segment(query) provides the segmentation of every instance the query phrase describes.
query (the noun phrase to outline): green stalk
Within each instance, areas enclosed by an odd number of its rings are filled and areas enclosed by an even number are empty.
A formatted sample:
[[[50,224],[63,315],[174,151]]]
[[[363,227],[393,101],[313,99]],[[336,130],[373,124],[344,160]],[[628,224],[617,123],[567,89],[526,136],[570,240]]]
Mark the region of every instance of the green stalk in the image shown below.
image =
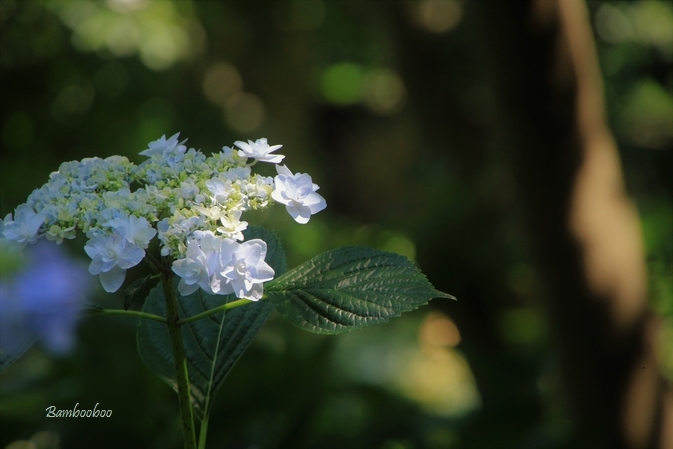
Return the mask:
[[[200,429],[199,444],[199,449],[205,449],[205,445],[208,425],[209,418],[210,400],[212,396],[212,389],[213,385],[212,381],[215,375],[215,370],[217,359],[219,352],[219,346],[221,341],[221,337],[224,326],[224,320],[227,315],[223,312],[222,320],[219,328],[216,347],[214,352],[215,356],[212,362],[210,375],[209,376],[208,386],[206,396],[206,401]]]
[[[237,307],[248,304],[254,301],[245,299],[239,299],[208,310],[184,319],[177,322],[178,326],[191,323],[198,320],[216,313],[228,310]]]
[[[206,438],[209,418],[209,412],[206,410],[204,414],[203,418],[201,422],[201,426],[199,440],[199,444],[198,449],[205,449]]]
[[[108,315],[122,315],[138,317],[149,319],[161,322],[165,324],[167,321],[164,317],[144,312],[138,311],[115,309],[92,309],[85,312],[93,316]]]
[[[197,449],[193,414],[189,391],[189,385],[187,364],[181,330],[178,323],[179,318],[177,297],[173,280],[174,276],[171,271],[165,270],[161,278],[166,303],[167,317],[167,323],[170,336],[175,365],[178,395],[180,411],[182,422],[185,449]]]

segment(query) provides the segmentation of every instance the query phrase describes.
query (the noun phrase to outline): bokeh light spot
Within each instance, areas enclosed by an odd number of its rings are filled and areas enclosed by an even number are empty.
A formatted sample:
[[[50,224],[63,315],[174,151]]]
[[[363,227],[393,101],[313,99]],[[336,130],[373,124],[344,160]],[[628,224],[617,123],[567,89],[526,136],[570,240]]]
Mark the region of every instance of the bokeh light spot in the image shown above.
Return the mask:
[[[76,84],[69,84],[62,88],[60,92],[52,103],[51,112],[53,118],[60,122],[67,120],[74,115],[81,114],[89,110],[93,102],[95,94],[94,87],[88,82],[84,81]]]
[[[398,380],[407,396],[419,402],[428,413],[440,416],[450,416],[461,415],[473,409],[479,402],[476,385],[466,360],[460,353],[454,350],[439,348],[432,350],[423,351],[416,354],[409,364],[403,376]]]
[[[462,17],[462,7],[457,1],[451,0],[423,0],[417,6],[416,16],[419,23],[422,27],[431,32],[438,33],[443,33],[457,26]]]
[[[601,39],[607,42],[612,43],[620,42],[632,36],[633,30],[630,21],[624,12],[615,6],[604,2],[599,8],[596,13],[595,18],[596,30]]]
[[[461,338],[460,333],[454,322],[442,314],[435,312],[430,312],[421,325],[418,336],[420,344],[435,347],[453,347],[459,345]]]
[[[69,0],[54,0],[47,3],[47,7],[57,13],[63,22],[73,30],[72,41],[74,46],[81,51],[86,52],[106,50],[118,57],[135,54],[139,54],[141,61],[148,67],[154,70],[165,70],[179,60],[191,58],[197,46],[192,42],[188,30],[192,22],[190,15],[191,9],[188,2],[182,2],[178,12],[176,2],[166,1],[132,0],[109,0],[105,2],[90,0],[73,1]]]
[[[668,60],[673,60],[673,7],[670,2],[646,1],[642,1],[633,4],[630,9],[630,14],[635,25],[636,37],[640,42],[657,47]]]
[[[640,146],[653,149],[666,149],[673,143],[673,96],[657,83],[650,80],[640,81],[627,97],[625,106],[619,117],[620,126],[618,130],[630,141]]]
[[[238,70],[231,64],[224,62],[218,62],[207,69],[203,77],[202,84],[202,88],[205,95],[208,100],[217,105],[224,107],[232,96],[241,92],[243,87],[242,79]]]
[[[397,112],[402,108],[406,94],[406,90],[403,82],[399,76],[391,71],[384,69],[377,69],[367,73],[364,82],[364,99],[366,104],[373,112],[384,115],[390,115]]]
[[[251,93],[240,93],[231,97],[225,106],[224,115],[225,121],[228,126],[234,130],[243,133],[252,131],[258,128],[264,120],[265,114],[265,108],[261,99],[257,96]]]
[[[383,244],[381,249],[402,255],[413,261],[416,255],[416,248],[414,243],[409,239],[403,236],[399,235],[395,235],[391,237]]]
[[[106,37],[105,42],[107,47],[114,56],[121,57],[131,55],[136,51],[141,39],[141,33],[139,28],[134,20],[128,17],[121,17],[114,26],[110,30]]]
[[[185,55],[189,47],[189,38],[187,33],[180,27],[164,24],[159,22],[155,22],[146,30],[146,34],[141,41],[139,47],[141,59],[146,66],[154,70],[160,71],[168,68],[183,55]]]
[[[340,105],[350,105],[358,103],[361,100],[364,75],[362,67],[357,64],[344,62],[329,66],[322,74],[321,87],[323,96],[330,102]]]
[[[504,311],[500,317],[500,327],[504,339],[513,344],[531,344],[539,341],[542,336],[543,330],[543,324],[538,312],[533,309],[524,307],[515,307]]]
[[[106,3],[111,10],[121,14],[128,13],[134,11],[143,9],[147,7],[152,0],[107,0]]]
[[[341,335],[335,360],[347,376],[364,383],[382,386],[417,403],[427,413],[434,416],[451,417],[461,416],[477,408],[481,402],[474,377],[464,356],[452,346],[459,342],[460,334],[454,323],[447,317],[434,311],[426,315],[418,314],[415,319],[391,321],[387,329],[373,329],[357,333]]]
[[[663,321],[661,326],[657,335],[657,356],[661,364],[664,376],[670,381],[673,382],[673,344],[670,343],[673,342],[673,319],[668,319]]]

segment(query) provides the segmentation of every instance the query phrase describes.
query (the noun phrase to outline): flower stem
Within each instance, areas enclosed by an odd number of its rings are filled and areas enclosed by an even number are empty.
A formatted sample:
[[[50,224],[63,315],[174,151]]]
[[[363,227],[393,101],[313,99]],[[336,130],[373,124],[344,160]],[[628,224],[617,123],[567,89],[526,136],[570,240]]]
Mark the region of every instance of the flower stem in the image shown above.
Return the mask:
[[[199,439],[198,449],[205,449],[205,446],[208,426],[209,416],[209,412],[205,410],[203,418],[201,421],[201,425]]]
[[[177,324],[179,326],[191,323],[200,319],[211,315],[220,312],[224,311],[247,304],[253,302],[252,300],[244,299],[238,299],[240,300],[233,301],[203,312],[184,319],[178,321]]]
[[[126,310],[116,309],[94,309],[86,312],[94,316],[99,315],[121,315],[132,316],[155,320],[163,323],[167,323],[167,319],[161,316],[139,311]]]
[[[166,304],[167,318],[167,323],[170,336],[175,365],[179,404],[183,430],[184,444],[185,449],[197,449],[194,422],[192,407],[190,399],[188,373],[182,334],[179,324],[179,318],[177,297],[175,287],[173,281],[174,276],[171,271],[165,270],[161,278]]]

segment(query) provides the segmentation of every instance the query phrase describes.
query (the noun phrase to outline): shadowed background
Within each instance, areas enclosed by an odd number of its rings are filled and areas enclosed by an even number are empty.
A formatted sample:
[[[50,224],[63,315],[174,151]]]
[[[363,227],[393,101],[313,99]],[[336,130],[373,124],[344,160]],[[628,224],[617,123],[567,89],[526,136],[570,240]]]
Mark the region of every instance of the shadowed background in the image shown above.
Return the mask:
[[[567,352],[592,340],[592,321],[571,297],[561,313],[571,322],[589,320],[577,342],[553,325],[563,303],[553,302],[536,238],[561,223],[533,206],[541,178],[553,186],[567,167],[538,169],[548,163],[572,111],[571,101],[545,108],[566,94],[542,96],[554,80],[539,76],[552,65],[557,16],[537,6],[555,2],[525,2],[496,9],[488,2],[436,0],[405,2],[347,1],[199,2],[158,0],[0,1],[0,149],[0,216],[11,212],[65,160],[121,154],[138,163],[148,142],[176,132],[207,154],[240,139],[267,137],[271,144],[282,144],[290,169],[311,174],[329,207],[304,226],[296,225],[280,206],[246,218],[280,233],[292,267],[325,250],[348,244],[363,244],[403,254],[418,263],[435,287],[458,297],[458,302],[439,301],[386,325],[340,336],[318,336],[299,331],[274,314],[218,393],[210,422],[209,447],[296,448],[596,447],[613,441],[599,434],[617,421],[593,423],[577,412],[576,398],[567,389],[579,388]],[[658,374],[673,381],[673,122],[673,8],[668,2],[588,2],[591,33],[582,45],[597,45],[608,122],[618,147],[627,194],[636,204],[643,238],[646,275],[648,305],[659,324],[652,333]],[[135,321],[126,317],[87,318],[80,327],[78,349],[68,357],[54,359],[37,347],[0,376],[0,445],[33,438],[36,447],[54,447],[46,440],[60,439],[62,447],[180,447],[180,432],[176,395],[142,364],[135,351]],[[99,403],[114,414],[107,420],[45,419],[45,407],[70,408],[78,401],[83,409]],[[100,292],[90,298],[110,307],[122,307],[123,298]],[[521,149],[532,142],[540,145],[538,165]],[[614,403],[598,401],[591,413],[613,413]],[[81,239],[68,245],[74,257],[84,257]],[[545,129],[545,111],[551,111],[561,119]],[[140,267],[129,272],[129,280],[144,274]],[[549,196],[550,212],[560,199]]]

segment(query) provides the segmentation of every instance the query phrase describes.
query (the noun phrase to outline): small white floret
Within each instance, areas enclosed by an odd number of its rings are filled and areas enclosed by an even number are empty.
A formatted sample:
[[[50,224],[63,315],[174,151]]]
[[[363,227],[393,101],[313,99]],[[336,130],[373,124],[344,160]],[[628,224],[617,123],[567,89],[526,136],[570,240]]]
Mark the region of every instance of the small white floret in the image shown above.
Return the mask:
[[[314,184],[310,175],[299,173],[294,174],[285,166],[276,166],[278,173],[274,180],[275,188],[271,195],[274,200],[285,205],[288,212],[294,220],[301,224],[305,224],[310,220],[310,216],[326,208],[326,204],[325,199],[315,191],[319,189],[318,185]]]
[[[5,239],[16,242],[23,247],[27,244],[36,242],[38,237],[38,232],[45,219],[44,214],[37,214],[28,204],[21,204],[16,209],[13,222],[11,215],[7,215],[3,221],[3,228],[2,235]]]
[[[175,151],[183,153],[186,151],[186,146],[182,145],[186,140],[179,142],[178,140],[180,132],[179,132],[167,139],[164,135],[159,139],[148,144],[149,148],[139,153],[141,155],[149,157],[155,154],[162,154],[166,152]]]
[[[269,146],[266,138],[261,138],[254,142],[249,139],[247,143],[242,141],[237,141],[233,144],[240,148],[238,153],[240,157],[254,158],[258,161],[267,162],[276,164],[280,163],[285,156],[283,155],[277,155],[269,154],[283,146],[281,145]]]
[[[121,232],[116,232],[111,235],[97,237],[88,241],[84,248],[86,253],[92,260],[89,267],[89,272],[94,275],[98,274],[102,285],[106,291],[111,293],[117,291],[122,284],[125,278],[126,270],[138,264],[143,258],[145,254],[144,250],[128,241]]]
[[[263,294],[263,283],[272,280],[275,274],[273,268],[264,261],[267,251],[267,243],[260,239],[254,239],[240,244],[232,241],[234,244],[229,243],[228,251],[222,251],[221,256],[222,276],[228,280],[236,296],[240,298],[244,298],[256,301],[262,298]]]

